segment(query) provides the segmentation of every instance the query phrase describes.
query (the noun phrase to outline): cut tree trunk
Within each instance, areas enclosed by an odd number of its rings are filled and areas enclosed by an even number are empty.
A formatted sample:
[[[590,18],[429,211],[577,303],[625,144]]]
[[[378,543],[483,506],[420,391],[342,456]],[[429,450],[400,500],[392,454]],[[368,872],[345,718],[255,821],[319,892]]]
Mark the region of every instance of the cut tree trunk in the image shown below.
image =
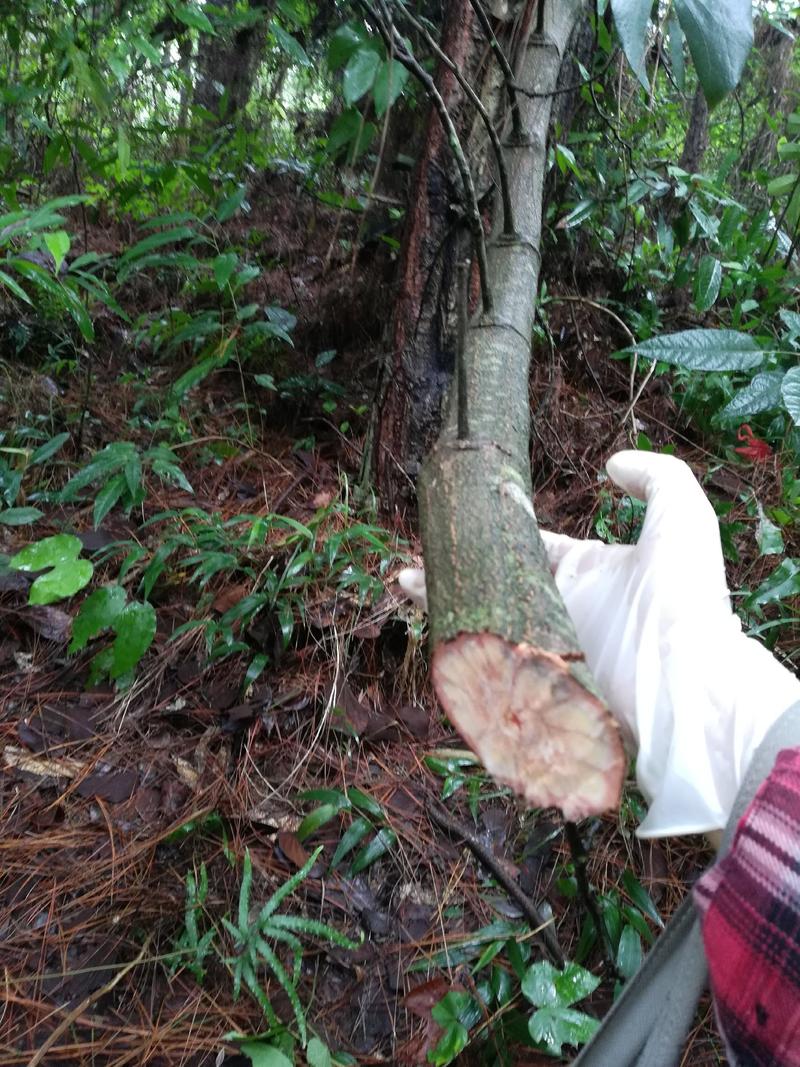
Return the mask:
[[[528,384],[531,340],[539,272],[542,201],[551,96],[520,99],[526,137],[523,143],[504,146],[518,237],[510,241],[496,235],[489,248],[493,312],[474,321],[468,330],[464,358],[467,410],[457,411],[458,389],[452,388],[446,427],[423,466],[418,485],[421,534],[426,565],[433,680],[445,712],[496,779],[509,785],[532,806],[558,806],[569,820],[610,809],[618,802],[625,764],[618,727],[606,709],[585,666],[573,628],[553,582],[531,503]],[[585,8],[582,0],[559,0],[545,7],[544,34],[532,36],[520,54],[517,83],[539,94],[553,93],[570,31]]]

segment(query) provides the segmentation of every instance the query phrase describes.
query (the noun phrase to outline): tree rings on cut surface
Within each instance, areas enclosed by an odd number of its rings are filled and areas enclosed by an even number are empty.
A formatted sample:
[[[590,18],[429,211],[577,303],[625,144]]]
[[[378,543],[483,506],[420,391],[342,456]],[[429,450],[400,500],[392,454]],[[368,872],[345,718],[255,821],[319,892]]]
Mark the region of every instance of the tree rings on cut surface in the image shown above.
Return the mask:
[[[568,662],[560,656],[523,644],[514,644],[492,633],[462,634],[436,647],[432,668],[436,692],[450,720],[496,780],[509,786],[531,806],[560,808],[565,818],[574,821],[618,806],[625,767],[625,757],[618,726],[600,702],[572,676]]]

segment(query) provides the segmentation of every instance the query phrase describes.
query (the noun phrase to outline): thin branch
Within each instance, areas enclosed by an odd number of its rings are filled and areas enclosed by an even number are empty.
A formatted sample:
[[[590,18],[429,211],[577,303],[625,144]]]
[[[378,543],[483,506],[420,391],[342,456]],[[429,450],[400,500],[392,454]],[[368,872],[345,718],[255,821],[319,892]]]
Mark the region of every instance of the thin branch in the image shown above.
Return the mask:
[[[519,145],[526,139],[514,83],[514,74],[508,59],[494,32],[480,0],[469,0],[498,63],[503,73],[505,86],[509,97],[511,111],[513,132],[513,141]]]
[[[492,853],[475,834],[461,824],[437,804],[429,803],[426,807],[429,818],[441,828],[464,841],[470,850],[508,894],[519,906],[541,940],[552,961],[562,969],[565,964],[565,959],[552,925],[553,920],[544,918],[535,903],[531,900],[514,879],[510,877]]]
[[[457,436],[459,440],[469,440],[468,394],[465,351],[467,334],[469,291],[469,261],[461,260],[457,267],[457,340],[456,363],[457,399]]]
[[[560,87],[547,92],[541,92],[530,90],[516,83],[511,84],[513,89],[531,99],[544,99],[563,95],[580,89],[602,79],[616,56],[618,49],[615,48],[602,68],[596,74],[590,74],[588,78],[582,79],[567,86]]]
[[[399,5],[398,9],[403,18],[420,33],[430,48],[441,62],[451,71],[464,92],[477,111],[486,129],[493,148],[497,164],[503,208],[503,233],[506,238],[517,237],[514,225],[512,204],[507,171],[501,143],[490,116],[481,100],[455,63],[439,45],[426,28],[410,11]],[[394,34],[399,37],[397,31],[393,30]]]
[[[470,169],[465,157],[455,126],[445,103],[432,78],[416,59],[407,52],[401,37],[399,47],[389,29],[392,17],[385,10],[386,22],[368,0],[358,0],[359,4],[373,22],[384,40],[388,51],[394,49],[396,57],[424,86],[436,109],[445,130],[461,176],[474,242],[480,277],[483,309],[484,315],[491,316],[493,309],[493,304],[489,282],[486,243],[476,192]]]

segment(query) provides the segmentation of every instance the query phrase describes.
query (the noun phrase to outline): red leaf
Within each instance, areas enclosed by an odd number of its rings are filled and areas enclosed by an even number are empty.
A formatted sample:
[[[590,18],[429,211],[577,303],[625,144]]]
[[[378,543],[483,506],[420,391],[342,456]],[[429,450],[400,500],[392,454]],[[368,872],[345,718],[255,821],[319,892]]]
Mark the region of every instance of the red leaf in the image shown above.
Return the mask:
[[[744,446],[735,448],[735,452],[754,462],[766,462],[772,455],[772,450],[768,443],[754,435],[751,428],[748,424],[742,424],[737,433],[737,440],[745,442]]]

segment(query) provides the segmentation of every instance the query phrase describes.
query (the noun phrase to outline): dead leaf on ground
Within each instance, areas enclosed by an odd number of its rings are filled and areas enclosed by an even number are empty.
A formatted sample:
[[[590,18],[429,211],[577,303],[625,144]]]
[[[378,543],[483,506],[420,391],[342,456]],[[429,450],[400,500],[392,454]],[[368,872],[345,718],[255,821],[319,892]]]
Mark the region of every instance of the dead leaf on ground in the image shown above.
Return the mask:
[[[291,831],[282,830],[277,833],[277,844],[288,860],[298,869],[302,867],[308,861],[309,855],[297,837],[295,833]]]
[[[247,583],[240,583],[225,588],[218,594],[213,603],[213,609],[220,614],[223,614],[232,608],[248,595],[250,587]]]
[[[360,702],[348,683],[344,682],[338,688],[335,693],[329,692],[327,700],[332,700],[333,704],[330,721],[332,729],[358,737],[363,735],[370,721],[371,715],[370,709]]]
[[[138,780],[137,772],[132,770],[112,771],[105,773],[95,772],[80,781],[76,787],[77,794],[87,798],[96,797],[114,803],[120,803],[130,798],[135,790]]]
[[[31,606],[19,610],[16,615],[35,632],[47,640],[63,643],[67,641],[70,635],[72,624],[72,616],[63,610],[50,606]]]

